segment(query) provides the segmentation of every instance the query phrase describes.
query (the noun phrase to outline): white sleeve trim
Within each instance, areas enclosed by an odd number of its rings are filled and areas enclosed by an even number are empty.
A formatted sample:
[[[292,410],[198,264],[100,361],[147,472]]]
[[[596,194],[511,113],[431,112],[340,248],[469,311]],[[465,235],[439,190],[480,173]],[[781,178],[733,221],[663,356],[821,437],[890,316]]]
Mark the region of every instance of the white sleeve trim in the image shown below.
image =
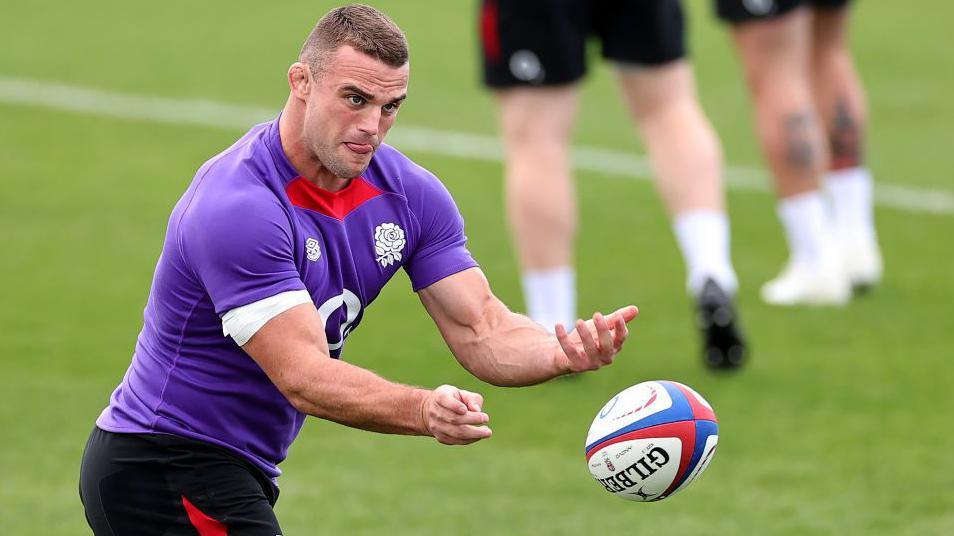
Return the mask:
[[[230,310],[222,317],[223,332],[224,336],[231,336],[239,346],[244,346],[258,330],[262,328],[269,320],[295,306],[307,303],[313,303],[310,294],[304,290],[288,291]]]

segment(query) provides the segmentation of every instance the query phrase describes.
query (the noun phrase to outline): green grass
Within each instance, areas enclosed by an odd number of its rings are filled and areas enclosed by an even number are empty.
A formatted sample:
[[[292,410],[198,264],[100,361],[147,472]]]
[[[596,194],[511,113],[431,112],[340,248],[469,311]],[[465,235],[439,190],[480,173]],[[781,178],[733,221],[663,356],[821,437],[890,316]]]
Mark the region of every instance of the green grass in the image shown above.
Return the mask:
[[[447,448],[425,439],[375,435],[312,419],[289,454],[277,510],[286,534],[564,534],[665,531],[672,534],[954,534],[954,433],[951,429],[954,336],[949,333],[954,284],[954,250],[949,235],[954,218],[889,210],[877,211],[887,270],[886,282],[871,296],[838,310],[768,308],[757,299],[756,288],[780,267],[785,253],[769,195],[731,191],[734,257],[743,285],[739,303],[755,354],[751,366],[737,376],[711,375],[700,366],[681,265],[666,219],[650,183],[593,174],[579,175],[583,228],[578,251],[582,310],[607,309],[632,300],[643,310],[626,350],[613,367],[573,380],[516,390],[487,387],[456,365],[402,275],[385,290],[349,340],[346,359],[403,382],[432,386],[447,382],[483,392],[496,434],[491,440],[466,448]],[[128,364],[169,211],[199,164],[242,132],[119,120],[0,104],[0,431],[0,527],[4,534],[70,535],[87,533],[76,490],[79,458],[90,426]],[[137,7],[122,2],[72,3],[36,2],[7,6],[0,21],[0,74],[175,98],[203,98],[278,108],[284,99],[283,73],[313,21],[331,5],[327,2],[287,2],[279,10],[261,3],[177,1]],[[872,108],[871,161],[876,177],[895,184],[951,190],[954,69],[946,27],[954,8],[935,0],[928,17],[899,3],[860,2],[853,38]],[[606,398],[630,384],[657,377],[683,381],[707,396],[720,417],[720,450],[705,476],[682,494],[658,504],[630,504],[608,496],[587,474],[581,447],[589,421]],[[401,123],[490,134],[495,130],[492,102],[478,86],[473,3],[393,2],[378,2],[407,30],[413,48],[411,96],[396,129]],[[503,300],[519,305],[517,274],[502,217],[499,165],[411,153],[444,179],[465,212],[472,249]],[[758,165],[759,158],[738,66],[724,30],[711,19],[707,2],[692,3],[692,43],[703,100],[735,165]],[[596,65],[585,89],[577,142],[619,149],[638,149],[605,67]]]

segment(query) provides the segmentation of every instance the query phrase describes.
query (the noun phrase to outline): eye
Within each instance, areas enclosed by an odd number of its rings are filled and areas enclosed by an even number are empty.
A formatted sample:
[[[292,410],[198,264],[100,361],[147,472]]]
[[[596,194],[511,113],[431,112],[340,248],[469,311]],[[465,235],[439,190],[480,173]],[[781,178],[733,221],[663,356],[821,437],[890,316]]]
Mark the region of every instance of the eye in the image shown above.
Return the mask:
[[[400,105],[400,103],[389,103],[383,106],[382,105],[382,109],[385,113],[390,114],[395,113],[398,109]]]
[[[360,106],[366,102],[364,98],[358,95],[351,94],[346,97],[349,103],[355,106]]]

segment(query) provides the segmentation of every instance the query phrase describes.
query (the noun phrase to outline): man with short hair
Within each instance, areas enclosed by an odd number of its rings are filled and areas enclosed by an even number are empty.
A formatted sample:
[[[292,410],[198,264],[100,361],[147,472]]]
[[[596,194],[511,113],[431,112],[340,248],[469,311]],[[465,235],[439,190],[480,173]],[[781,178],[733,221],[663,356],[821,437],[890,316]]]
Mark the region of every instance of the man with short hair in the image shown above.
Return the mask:
[[[851,0],[716,0],[717,16],[729,23],[756,111],[756,128],[766,160],[775,180],[779,214],[789,247],[789,260],[779,276],[761,287],[764,301],[778,305],[842,305],[850,299],[853,287],[861,291],[878,283],[882,275],[882,262],[873,221],[873,180],[863,161],[863,145],[867,115],[864,93],[847,44],[847,25]]]
[[[333,10],[319,21],[287,75],[291,93],[278,120],[254,127],[235,144],[203,165],[172,213],[131,366],[97,421],[84,452],[79,489],[89,524],[97,535],[221,534],[274,536],[282,532],[274,513],[280,464],[308,415],[376,432],[432,436],[444,444],[466,445],[491,436],[481,395],[446,385],[430,390],[390,382],[367,370],[338,360],[347,336],[358,326],[368,305],[399,268],[403,268],[455,357],[473,375],[495,385],[516,386],[538,383],[563,374],[592,370],[611,363],[629,334],[625,324],[638,314],[633,306],[576,323],[572,335],[559,325],[555,337],[528,319],[509,311],[494,294],[466,248],[463,221],[450,195],[437,178],[382,142],[406,96],[409,72],[407,44],[399,28],[383,14],[368,6],[354,5]]]
[[[680,0],[483,0],[481,14],[483,81],[496,95],[505,150],[505,179],[507,213],[522,274],[524,296],[529,316],[549,330],[576,317],[576,287],[573,249],[577,226],[577,207],[570,161],[570,140],[578,106],[580,83],[586,72],[586,43],[591,36],[600,39],[603,57],[614,63],[621,92],[646,146],[657,187],[665,204],[686,268],[686,289],[695,301],[704,362],[713,369],[735,369],[744,362],[746,347],[733,301],[739,284],[730,258],[730,232],[724,197],[721,143],[699,104],[691,65],[686,57],[683,12]]]

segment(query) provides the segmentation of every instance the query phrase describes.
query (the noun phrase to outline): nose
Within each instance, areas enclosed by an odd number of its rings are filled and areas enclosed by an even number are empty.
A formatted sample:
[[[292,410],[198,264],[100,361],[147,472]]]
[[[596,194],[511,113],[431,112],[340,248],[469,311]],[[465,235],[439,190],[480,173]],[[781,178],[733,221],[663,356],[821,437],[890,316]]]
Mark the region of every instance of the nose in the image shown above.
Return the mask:
[[[368,107],[365,113],[361,114],[357,127],[359,131],[371,136],[376,136],[378,133],[381,115],[381,110],[377,107]]]

